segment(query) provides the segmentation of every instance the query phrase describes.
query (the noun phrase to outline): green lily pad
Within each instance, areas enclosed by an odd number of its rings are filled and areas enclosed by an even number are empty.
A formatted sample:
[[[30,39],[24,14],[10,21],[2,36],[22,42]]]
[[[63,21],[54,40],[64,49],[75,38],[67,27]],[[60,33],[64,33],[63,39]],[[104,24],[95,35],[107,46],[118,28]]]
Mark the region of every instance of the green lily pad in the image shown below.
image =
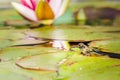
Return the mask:
[[[116,27],[108,26],[95,26],[91,27],[93,26],[88,26],[87,28],[86,26],[86,30],[84,27],[85,30],[89,32],[89,31],[92,32],[104,32],[113,33],[111,32],[116,33],[120,33],[120,27]]]
[[[50,53],[54,52],[52,53],[57,52],[58,52],[62,51],[54,48],[47,47],[35,46],[22,46],[20,47],[13,47],[5,48],[0,51],[0,59],[3,61],[15,60],[25,56],[28,56],[38,54]]]
[[[29,29],[0,29],[0,36],[1,34],[0,39],[16,40],[23,39],[29,38],[31,36],[36,36],[38,34],[34,31]]]
[[[27,30],[18,30],[11,29],[7,30],[0,30],[0,36],[1,34],[0,39],[8,39],[13,40],[23,38],[25,38],[27,36],[23,33],[29,31]]]
[[[3,24],[3,21],[8,20],[22,20],[23,18],[13,9],[7,9],[5,10],[0,10],[1,16],[0,14],[1,19],[0,20],[0,24]]]
[[[39,40],[31,38],[26,38],[24,39],[12,41],[12,44],[10,44],[14,46],[15,45],[30,45],[39,44],[46,43],[48,41]]]
[[[24,57],[20,59],[16,62],[17,65],[21,67],[26,69],[41,70],[50,70],[57,71],[59,65],[59,61],[60,62],[67,57],[67,53],[57,52],[53,53],[43,54],[37,55]]]
[[[61,40],[76,41],[84,41],[99,40],[113,38],[120,38],[118,35],[119,33],[113,32],[111,31],[116,31],[118,32],[118,30],[119,29],[119,30],[120,32],[120,28],[119,27],[118,29],[114,29],[109,27],[110,28],[104,28],[103,30],[103,27],[99,28],[95,27],[83,27],[69,26],[70,27],[62,26],[61,27],[59,26],[54,27],[50,26],[45,26],[47,27],[43,27],[38,29],[34,29],[35,32],[39,34],[39,35],[36,36],[36,37],[48,39],[57,39]]]
[[[106,40],[98,41],[94,41],[89,44],[92,48],[93,47],[97,48],[102,51],[107,52],[117,53],[120,54],[120,39],[112,39],[110,40]]]
[[[11,41],[6,39],[0,39],[0,49],[3,48],[7,47],[11,45]]]
[[[0,39],[0,48],[3,48],[11,46],[20,45],[28,45],[32,44],[30,45],[35,44],[39,44],[47,42],[39,39],[32,38],[28,35],[32,35],[33,36],[37,34],[31,30],[27,29],[7,29],[9,30],[5,29],[1,29],[0,32],[0,36],[1,34]]]
[[[6,62],[1,62],[0,65],[0,71],[2,70],[3,72],[5,70],[6,72],[6,70],[10,72],[9,74],[9,76],[11,72],[12,76],[12,77],[16,78],[16,76],[12,73],[16,73],[18,76],[20,74],[22,76],[26,78],[27,79],[23,79],[19,78],[22,80],[28,80],[28,78],[32,78],[29,80],[53,80],[56,76],[56,72],[52,71],[44,71],[30,70],[23,69],[17,66],[14,61],[10,61]],[[4,80],[6,78],[2,79],[1,78],[3,77],[0,77],[0,80]],[[8,76],[7,75],[6,73],[4,77]],[[14,80],[19,80],[17,79],[16,79]],[[0,72],[1,73],[2,75],[2,72]],[[9,80],[8,78],[7,80]],[[13,80],[12,78],[11,80]]]
[[[39,45],[47,42],[48,41],[39,40],[31,38],[26,38],[24,39],[12,40],[4,39],[0,39],[0,47],[1,49],[4,48],[12,46],[24,46],[35,45]]]
[[[13,72],[5,70],[0,69],[0,80],[32,80],[32,79],[23,75],[17,74]]]
[[[115,59],[104,57],[88,57],[77,55],[75,55],[73,56],[62,65],[59,69],[59,75],[56,80],[112,80],[110,79],[115,80],[119,80],[120,78],[120,61],[119,59]]]

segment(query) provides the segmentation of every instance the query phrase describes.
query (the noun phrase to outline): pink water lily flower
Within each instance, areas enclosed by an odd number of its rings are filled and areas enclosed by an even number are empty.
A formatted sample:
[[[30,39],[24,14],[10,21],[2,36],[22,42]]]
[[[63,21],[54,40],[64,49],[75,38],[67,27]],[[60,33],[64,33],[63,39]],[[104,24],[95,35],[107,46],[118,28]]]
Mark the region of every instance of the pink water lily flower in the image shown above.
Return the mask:
[[[21,5],[20,3],[12,2],[13,7],[17,10],[17,12],[25,18],[25,19],[36,22],[46,20],[53,20],[57,18],[62,15],[65,11],[67,7],[70,0],[21,0]]]

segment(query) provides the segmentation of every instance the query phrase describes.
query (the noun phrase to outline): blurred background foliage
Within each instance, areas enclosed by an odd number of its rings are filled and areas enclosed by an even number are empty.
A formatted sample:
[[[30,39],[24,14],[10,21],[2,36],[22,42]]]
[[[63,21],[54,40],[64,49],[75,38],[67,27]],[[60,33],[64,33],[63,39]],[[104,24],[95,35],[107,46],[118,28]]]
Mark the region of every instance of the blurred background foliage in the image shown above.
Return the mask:
[[[70,9],[65,13],[67,14],[65,14],[57,20],[56,19],[55,24],[79,24],[80,21],[80,24],[93,25],[106,25],[119,26],[120,22],[120,1],[118,0],[71,0]],[[2,11],[0,17],[1,17],[0,22],[5,20],[14,19],[22,19],[21,16],[18,15],[12,7],[10,3],[11,1],[15,1],[19,2],[21,0],[0,0],[0,10],[5,10],[3,11]],[[11,11],[7,10],[5,9],[12,9]]]

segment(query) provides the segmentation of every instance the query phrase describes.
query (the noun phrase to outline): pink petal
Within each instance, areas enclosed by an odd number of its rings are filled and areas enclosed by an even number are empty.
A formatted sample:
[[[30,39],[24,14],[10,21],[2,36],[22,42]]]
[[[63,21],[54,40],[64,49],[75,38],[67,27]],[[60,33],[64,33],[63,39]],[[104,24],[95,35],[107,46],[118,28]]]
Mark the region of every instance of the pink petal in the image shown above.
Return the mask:
[[[49,3],[55,15],[55,17],[57,17],[57,13],[58,14],[61,7],[61,5],[63,1],[64,0],[50,0],[50,2]]]
[[[66,10],[70,1],[71,0],[50,0],[50,2],[49,3],[55,15],[55,19],[56,18],[60,16],[65,13]]]
[[[24,17],[29,20],[33,21],[37,21],[37,19],[35,13],[32,9],[30,9],[27,7],[18,3],[13,2],[11,3],[16,10]]]
[[[21,3],[25,6],[29,7],[31,9],[35,10],[38,0],[21,0]]]
[[[30,0],[32,5],[34,11],[36,9],[37,1],[38,0]]]
[[[32,9],[32,5],[30,1],[31,0],[21,0],[21,2],[23,5]]]
[[[62,2],[61,6],[59,10],[59,14],[58,12],[57,16],[58,17],[64,14],[70,2],[70,0],[62,0]]]
[[[50,0],[45,0],[48,2],[50,2]]]

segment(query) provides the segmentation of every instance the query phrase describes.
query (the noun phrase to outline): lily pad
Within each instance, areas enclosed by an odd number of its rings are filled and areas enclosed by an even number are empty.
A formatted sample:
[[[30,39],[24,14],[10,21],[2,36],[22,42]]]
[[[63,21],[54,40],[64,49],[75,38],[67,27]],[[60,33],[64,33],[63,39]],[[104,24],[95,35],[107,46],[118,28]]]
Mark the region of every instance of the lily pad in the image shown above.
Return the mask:
[[[1,62],[0,65],[0,72],[2,69],[3,73],[5,71],[9,71],[9,74],[8,72],[9,75],[12,74],[12,77],[16,78],[16,76],[15,75],[20,75],[21,77],[25,77],[27,79],[23,79],[19,78],[22,80],[28,80],[30,77],[30,80],[53,80],[56,76],[56,72],[50,71],[43,71],[29,70],[23,69],[17,66],[14,61],[9,61],[7,62]],[[4,78],[5,76],[5,78],[3,79],[1,79],[3,77],[0,77],[0,79],[1,80],[5,80],[6,77],[7,76],[7,74],[5,74]],[[1,71],[0,73],[3,74]],[[19,80],[17,79],[16,79],[14,80]],[[14,76],[14,72],[15,74]],[[9,80],[8,78],[7,80]],[[11,80],[13,80],[12,78]]]
[[[12,40],[24,38],[27,36],[23,33],[28,31],[30,30],[25,29],[27,30],[20,30],[11,29],[7,30],[0,30],[0,36],[1,34],[0,39],[8,39]]]
[[[0,69],[0,80],[32,80],[32,79],[23,75],[17,74],[13,72],[6,70],[4,70]]]
[[[0,39],[16,40],[23,39],[25,39],[31,37],[29,36],[34,36],[38,35],[35,31],[28,29],[0,29],[0,36],[1,34]]]
[[[7,47],[11,45],[11,41],[6,39],[0,39],[0,49],[3,48]]]
[[[19,47],[13,47],[5,48],[0,51],[0,57],[1,61],[4,61],[15,60],[25,56],[28,56],[38,54],[50,53],[54,52],[52,53],[57,52],[58,52],[62,51],[54,48],[47,47],[35,46],[21,46]]]
[[[39,40],[38,40],[31,38],[24,38],[26,39],[13,40],[4,39],[0,39],[0,47],[1,49],[4,48],[12,46],[25,46],[38,45],[45,43],[47,43],[47,41]]]
[[[1,34],[0,39],[0,48],[3,48],[11,46],[20,45],[28,45],[39,44],[48,42],[46,41],[45,41],[38,39],[30,37],[29,35],[32,35],[33,36],[37,34],[31,30],[27,29],[7,29],[9,30],[5,29],[0,29],[0,36]]]
[[[120,39],[112,39],[108,40],[104,40],[98,41],[94,41],[89,44],[91,47],[94,47],[102,51],[107,52],[117,53],[120,54]]]
[[[57,71],[59,65],[59,61],[60,62],[67,57],[67,53],[57,52],[53,53],[43,54],[37,55],[24,57],[20,59],[16,62],[17,65],[21,67],[26,69],[41,70],[48,70]]]
[[[120,33],[117,33],[111,31],[115,31],[117,30],[112,28],[110,29],[109,30],[110,26],[109,28],[104,28],[103,30],[103,27],[99,28],[93,27],[94,28],[90,27],[83,27],[69,26],[70,27],[62,26],[61,27],[59,26],[54,27],[50,26],[45,26],[47,27],[43,27],[38,29],[34,29],[35,32],[39,34],[39,35],[36,36],[36,37],[48,39],[57,39],[61,40],[76,41],[84,41],[99,40],[105,39],[116,38],[120,38],[120,37],[116,35]],[[110,31],[111,32],[108,32],[106,31]]]
[[[1,15],[0,16],[1,17],[0,20],[0,24],[4,25],[3,24],[2,22],[6,20],[22,20],[22,17],[13,9],[7,9],[5,10],[0,10]],[[9,13],[9,14],[8,15],[8,13]]]
[[[119,80],[120,76],[119,77],[120,73],[120,61],[119,59],[115,59],[104,57],[88,57],[77,55],[75,55],[73,56],[62,65],[59,69],[59,75],[56,80],[111,80],[109,79],[115,80]]]
[[[15,44],[15,46],[18,45],[24,45],[22,46],[27,45],[25,46],[29,45],[32,45],[45,43],[48,41],[33,39],[35,38],[26,38],[24,39],[12,41],[12,44],[10,44],[14,46]]]

